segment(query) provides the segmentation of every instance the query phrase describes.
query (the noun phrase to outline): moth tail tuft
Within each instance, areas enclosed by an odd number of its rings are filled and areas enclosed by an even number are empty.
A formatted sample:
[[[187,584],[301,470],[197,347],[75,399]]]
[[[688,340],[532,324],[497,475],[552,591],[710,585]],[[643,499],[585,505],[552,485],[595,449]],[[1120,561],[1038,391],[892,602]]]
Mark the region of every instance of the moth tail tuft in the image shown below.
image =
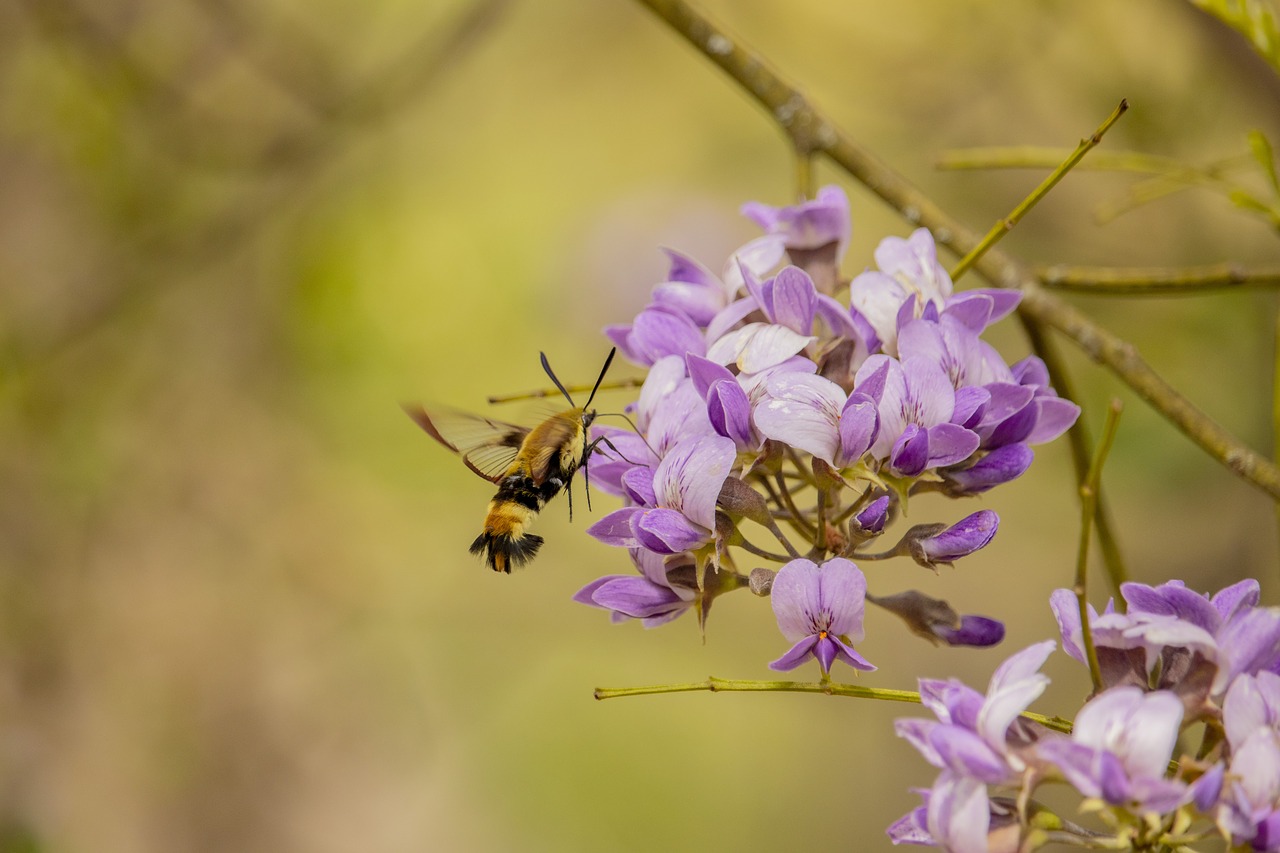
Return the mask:
[[[544,542],[543,537],[533,534],[525,534],[519,537],[514,537],[509,534],[494,534],[486,531],[478,536],[468,550],[473,554],[484,554],[486,564],[495,571],[510,573],[512,567],[519,567],[532,560]]]

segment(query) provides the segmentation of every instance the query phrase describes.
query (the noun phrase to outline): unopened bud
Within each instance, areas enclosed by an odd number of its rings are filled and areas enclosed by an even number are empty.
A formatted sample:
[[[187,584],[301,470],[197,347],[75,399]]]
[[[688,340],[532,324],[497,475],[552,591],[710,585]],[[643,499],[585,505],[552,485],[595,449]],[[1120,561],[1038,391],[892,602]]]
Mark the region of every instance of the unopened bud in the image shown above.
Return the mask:
[[[769,595],[776,573],[772,570],[762,567],[757,567],[751,571],[748,580],[749,587],[752,593],[758,596],[765,596]]]

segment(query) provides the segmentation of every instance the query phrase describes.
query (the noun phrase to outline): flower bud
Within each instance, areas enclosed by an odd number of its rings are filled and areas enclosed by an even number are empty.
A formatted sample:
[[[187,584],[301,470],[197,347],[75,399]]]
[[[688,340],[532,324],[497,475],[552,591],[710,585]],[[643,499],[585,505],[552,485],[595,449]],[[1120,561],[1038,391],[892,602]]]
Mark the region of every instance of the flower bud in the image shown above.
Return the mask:
[[[993,539],[999,524],[998,514],[990,510],[982,510],[968,516],[950,527],[939,532],[911,537],[913,531],[922,531],[929,525],[923,525],[908,532],[907,541],[908,552],[915,561],[926,568],[934,569],[938,565],[951,565],[953,561],[983,548]]]
[[[889,505],[889,496],[885,495],[873,501],[863,510],[855,515],[853,519],[854,528],[869,536],[881,534],[887,521]]]

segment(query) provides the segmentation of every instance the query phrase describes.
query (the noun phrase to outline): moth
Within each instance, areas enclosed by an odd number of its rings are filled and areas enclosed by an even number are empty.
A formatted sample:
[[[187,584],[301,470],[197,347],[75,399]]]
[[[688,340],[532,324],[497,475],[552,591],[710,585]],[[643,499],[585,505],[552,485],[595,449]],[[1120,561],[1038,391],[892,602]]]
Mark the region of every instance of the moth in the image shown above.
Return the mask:
[[[470,546],[471,554],[481,554],[490,569],[506,573],[533,560],[545,539],[527,531],[545,505],[563,490],[569,490],[575,473],[584,466],[599,442],[613,447],[604,436],[588,442],[588,430],[598,414],[590,407],[616,353],[616,347],[609,354],[585,404],[578,407],[551,368],[545,354],[540,353],[542,367],[571,407],[551,416],[531,428],[438,407],[428,409],[420,405],[405,405],[405,410],[418,425],[445,447],[461,456],[467,469],[498,486],[497,492],[489,502],[482,530]],[[569,508],[572,519],[572,495],[570,491]]]

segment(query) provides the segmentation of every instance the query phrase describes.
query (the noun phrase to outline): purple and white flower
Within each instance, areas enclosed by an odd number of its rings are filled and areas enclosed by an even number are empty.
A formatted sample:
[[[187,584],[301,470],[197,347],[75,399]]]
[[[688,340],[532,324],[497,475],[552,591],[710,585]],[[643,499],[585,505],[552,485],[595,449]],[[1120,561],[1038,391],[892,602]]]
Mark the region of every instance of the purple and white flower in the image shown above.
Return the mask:
[[[833,662],[840,660],[858,670],[869,671],[876,669],[852,647],[863,638],[863,614],[865,605],[866,579],[856,565],[845,559],[837,558],[828,561],[820,567],[808,559],[798,559],[785,564],[773,580],[770,596],[779,627],[784,636],[795,644],[786,654],[769,665],[772,670],[786,671],[796,668],[811,656],[817,659],[825,678]]]

